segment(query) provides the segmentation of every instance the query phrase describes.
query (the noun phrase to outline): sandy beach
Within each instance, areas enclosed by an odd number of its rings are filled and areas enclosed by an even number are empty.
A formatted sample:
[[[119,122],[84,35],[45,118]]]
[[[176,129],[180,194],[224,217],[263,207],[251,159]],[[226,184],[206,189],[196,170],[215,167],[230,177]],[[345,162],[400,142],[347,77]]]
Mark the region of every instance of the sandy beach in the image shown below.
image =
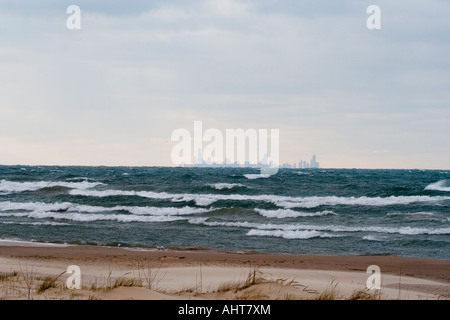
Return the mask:
[[[387,256],[333,256],[219,252],[200,248],[169,248],[164,250],[119,248],[88,246],[41,245],[16,242],[3,242],[0,246],[0,299],[109,299],[169,300],[182,299],[279,299],[283,300],[302,299],[448,299],[450,295],[450,261],[443,260]],[[381,290],[367,290],[366,282],[370,274],[365,272],[370,265],[379,265],[381,273]],[[81,289],[68,289],[66,283],[70,274],[66,272],[69,265],[79,266],[81,273]]]

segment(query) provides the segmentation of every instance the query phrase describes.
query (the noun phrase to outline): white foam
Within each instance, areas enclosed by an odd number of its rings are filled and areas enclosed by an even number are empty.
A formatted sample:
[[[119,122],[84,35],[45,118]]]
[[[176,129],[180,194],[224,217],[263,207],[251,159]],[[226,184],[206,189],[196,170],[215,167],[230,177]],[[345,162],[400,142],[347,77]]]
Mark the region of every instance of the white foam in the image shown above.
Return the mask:
[[[425,228],[403,227],[390,227],[374,226],[370,227],[358,226],[352,227],[346,226],[324,225],[287,224],[263,224],[244,221],[245,222],[229,222],[209,221],[206,219],[191,220],[190,218],[189,223],[206,225],[207,226],[216,226],[235,227],[256,229],[263,230],[281,230],[286,231],[309,230],[340,233],[341,232],[351,232],[355,233],[360,232],[368,232],[392,234],[415,235],[425,234],[434,235],[441,235],[450,234],[450,228]]]
[[[238,183],[217,183],[213,184],[207,184],[207,186],[209,186],[217,190],[230,189],[238,187],[246,187],[245,185]]]
[[[325,205],[331,206],[338,205],[382,206],[397,205],[404,205],[423,202],[438,203],[443,201],[450,200],[450,197],[442,196],[401,196],[379,197],[346,197],[328,196],[320,197],[316,196],[310,197],[295,197],[271,195],[249,195],[233,194],[229,195],[223,194],[172,194],[164,192],[138,191],[106,190],[85,190],[75,189],[68,192],[72,195],[78,195],[96,197],[121,196],[137,196],[146,198],[168,200],[175,202],[186,202],[193,201],[198,205],[203,206],[207,206],[219,200],[244,201],[260,201],[274,204],[287,209],[296,208],[313,208]]]
[[[249,236],[264,236],[281,237],[287,239],[307,239],[319,237],[322,238],[337,237],[333,235],[312,230],[297,230],[293,231],[275,230],[264,230],[252,229],[246,233]]]
[[[450,192],[450,180],[445,179],[434,183],[429,184],[426,188],[425,186],[425,190],[430,190],[443,191]]]
[[[268,174],[244,174],[244,177],[251,180],[262,178],[268,178],[272,175]]]
[[[45,243],[37,242],[27,241],[12,239],[0,239],[0,246],[24,246],[45,247],[67,247],[71,245],[65,244]]]
[[[113,209],[127,211],[133,214],[138,215],[142,215],[165,216],[176,216],[196,214],[203,213],[211,211],[210,209],[194,208],[186,206],[181,208],[167,207],[140,207],[134,206],[136,207],[124,206],[118,206]]]
[[[312,208],[324,205],[332,206],[337,205],[347,205],[370,206],[380,206],[401,205],[405,205],[413,203],[430,202],[438,202],[446,200],[450,200],[450,197],[438,196],[401,196],[379,197],[346,197],[326,196],[324,197],[313,197],[295,198],[283,199],[275,198],[272,203],[285,208],[294,208],[298,207],[303,208]]]
[[[36,211],[30,212],[0,213],[0,216],[9,217],[23,217],[37,219],[69,220],[79,222],[106,221],[131,222],[167,222],[179,220],[184,219],[177,216],[143,216],[139,215],[119,214],[97,214],[93,213],[89,214],[84,214],[72,212],[60,213],[56,212]]]
[[[69,207],[73,205],[73,204],[67,202],[61,203],[51,203],[29,202],[25,203],[17,202],[11,202],[7,201],[5,202],[0,202],[0,211],[24,210],[29,211],[41,210],[50,211],[55,211],[68,210]]]
[[[366,236],[365,237],[364,235],[363,240],[372,241],[384,241],[380,238],[376,237],[372,235],[368,235]]]
[[[43,226],[66,226],[71,225],[67,223],[53,222],[47,222],[49,221],[41,222],[25,222],[7,221],[2,221],[0,223],[5,224],[11,224],[24,225]]]
[[[435,213],[431,212],[416,212],[412,213],[406,212],[390,212],[392,213],[387,213],[386,216],[395,216],[420,217],[431,217],[435,216]]]
[[[74,181],[78,180],[91,181],[95,182],[95,180],[87,177],[75,177],[71,178],[64,179],[67,181]]]
[[[256,208],[255,211],[261,215],[268,218],[280,218],[278,219],[286,218],[307,217],[332,215],[336,214],[332,211],[310,212],[301,212],[288,209],[268,210],[260,209]]]
[[[172,216],[195,214],[208,212],[211,209],[187,207],[187,206],[179,208],[171,207],[150,207],[128,206],[124,206],[106,207],[82,205],[68,202],[60,203],[52,203],[30,202],[26,203],[5,201],[7,202],[0,202],[0,211],[14,211],[23,210],[28,211],[51,212],[60,211],[82,213],[96,213],[116,211],[126,211],[132,214],[139,215],[168,216]]]
[[[103,184],[99,182],[90,182],[86,181],[78,182],[53,182],[49,181],[27,182],[16,182],[4,180],[0,180],[0,192],[9,193],[17,193],[27,191],[35,191],[44,188],[54,187],[58,186],[65,187],[73,189],[86,190]]]

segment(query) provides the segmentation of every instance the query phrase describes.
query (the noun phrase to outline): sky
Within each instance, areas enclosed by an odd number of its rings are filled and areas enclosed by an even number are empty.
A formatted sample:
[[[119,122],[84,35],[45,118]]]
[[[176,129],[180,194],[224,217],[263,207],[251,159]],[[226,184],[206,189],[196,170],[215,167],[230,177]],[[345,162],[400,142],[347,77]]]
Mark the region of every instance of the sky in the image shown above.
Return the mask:
[[[314,153],[323,168],[395,168],[450,169],[450,2],[442,0],[369,0],[325,0],[285,1],[265,0],[118,1],[4,0],[0,2],[0,164],[45,165],[172,166],[171,151],[177,143],[171,140],[171,132],[182,127],[193,132],[194,121],[202,121],[204,129],[280,129],[280,162],[310,161]],[[374,4],[381,8],[381,30],[371,30],[366,27],[367,7]],[[78,5],[81,10],[81,30],[69,30],[66,25],[68,5]]]

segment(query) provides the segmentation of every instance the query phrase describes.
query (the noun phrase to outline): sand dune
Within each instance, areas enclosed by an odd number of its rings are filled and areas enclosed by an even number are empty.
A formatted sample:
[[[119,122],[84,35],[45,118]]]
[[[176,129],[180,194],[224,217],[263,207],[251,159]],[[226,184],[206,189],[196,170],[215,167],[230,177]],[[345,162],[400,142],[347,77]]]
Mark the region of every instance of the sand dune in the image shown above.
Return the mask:
[[[170,250],[166,251],[95,247],[87,246],[9,246],[0,246],[0,299],[101,299],[114,300],[119,299],[148,300],[205,299],[307,299],[329,298],[338,299],[360,298],[395,299],[448,299],[450,292],[450,262],[445,260],[392,257],[363,256],[313,256],[246,253],[242,254],[214,252],[206,250]],[[374,264],[379,265],[381,270],[381,287],[379,291],[366,289],[367,267]],[[81,289],[67,289],[66,280],[71,274],[64,273],[69,265],[78,265],[81,271]]]

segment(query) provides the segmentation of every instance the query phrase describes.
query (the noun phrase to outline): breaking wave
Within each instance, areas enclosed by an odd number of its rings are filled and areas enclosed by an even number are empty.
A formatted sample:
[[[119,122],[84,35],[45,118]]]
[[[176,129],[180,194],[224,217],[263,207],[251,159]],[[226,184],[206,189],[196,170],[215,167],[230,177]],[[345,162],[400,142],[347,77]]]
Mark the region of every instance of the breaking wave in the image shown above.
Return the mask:
[[[169,200],[173,202],[186,202],[193,201],[200,206],[208,206],[219,200],[246,201],[260,201],[274,204],[287,209],[294,208],[313,208],[325,205],[331,206],[338,205],[382,206],[397,205],[405,205],[413,203],[427,202],[434,203],[450,200],[450,197],[444,196],[401,196],[379,197],[344,197],[330,196],[296,197],[269,195],[249,195],[233,194],[229,195],[223,194],[172,194],[164,192],[140,191],[104,190],[89,190],[73,189],[68,194],[95,197],[122,196],[137,196],[147,198],[163,200]]]
[[[125,214],[99,214],[93,213],[89,214],[85,214],[73,212],[57,212],[35,211],[30,212],[0,213],[0,216],[7,217],[22,217],[36,219],[43,219],[66,220],[81,222],[104,221],[131,222],[166,222],[184,219],[182,217],[176,216],[145,216]]]
[[[450,234],[450,228],[427,228],[403,227],[383,227],[379,226],[363,227],[353,227],[343,226],[327,225],[283,224],[263,224],[244,221],[245,222],[228,222],[208,221],[208,218],[198,218],[194,219],[189,219],[188,222],[194,224],[200,224],[215,227],[213,226],[236,227],[263,230],[301,231],[303,230],[341,233],[350,232],[354,233],[361,232],[367,232],[391,234],[416,235],[443,235]]]
[[[429,184],[429,185],[425,187],[425,190],[429,190],[442,191],[450,192],[450,180],[444,179],[446,180],[441,180],[437,182]]]
[[[402,212],[390,212],[392,213],[387,213],[386,216],[397,216],[416,217],[431,217],[435,216],[435,213],[431,212],[415,212],[411,213],[407,212],[406,213]]]
[[[262,178],[268,178],[272,175],[268,174],[244,174],[244,177],[251,180]]]
[[[93,221],[112,220],[123,222],[164,222],[185,219],[181,216],[203,213],[211,211],[212,209],[185,207],[180,208],[168,207],[150,207],[124,206],[106,207],[82,205],[67,202],[63,203],[45,203],[33,202],[27,203],[5,202],[0,202],[0,217],[21,217],[37,219],[49,219],[60,220],[62,219],[83,222]],[[110,212],[121,212],[122,210],[129,214],[113,214]]]
[[[48,181],[26,182],[17,182],[4,180],[0,180],[0,192],[5,194],[12,193],[16,193],[28,191],[35,191],[46,188],[63,187],[72,189],[85,190],[90,189],[99,185],[103,184],[99,182],[90,182],[85,180],[80,182],[54,182]]]
[[[255,211],[261,215],[268,218],[280,218],[278,219],[286,218],[307,217],[332,215],[336,214],[332,211],[310,212],[301,212],[288,209],[268,210],[260,209],[256,208]]]
[[[366,235],[368,236],[364,236],[363,239],[363,240],[370,241],[384,241],[383,239],[376,237],[372,235]]]
[[[4,224],[8,224],[13,225],[13,224],[22,225],[44,226],[66,226],[71,225],[67,223],[53,222],[47,222],[49,221],[41,222],[26,222],[8,221],[2,221],[0,223]]]
[[[308,239],[318,237],[323,238],[338,237],[334,235],[313,230],[297,230],[293,231],[275,230],[264,230],[252,229],[246,233],[249,236],[266,236],[279,237],[287,239]]]
[[[212,188],[217,190],[230,189],[243,187],[246,188],[246,186],[242,184],[238,183],[217,183],[213,184],[208,184],[206,185]]]

